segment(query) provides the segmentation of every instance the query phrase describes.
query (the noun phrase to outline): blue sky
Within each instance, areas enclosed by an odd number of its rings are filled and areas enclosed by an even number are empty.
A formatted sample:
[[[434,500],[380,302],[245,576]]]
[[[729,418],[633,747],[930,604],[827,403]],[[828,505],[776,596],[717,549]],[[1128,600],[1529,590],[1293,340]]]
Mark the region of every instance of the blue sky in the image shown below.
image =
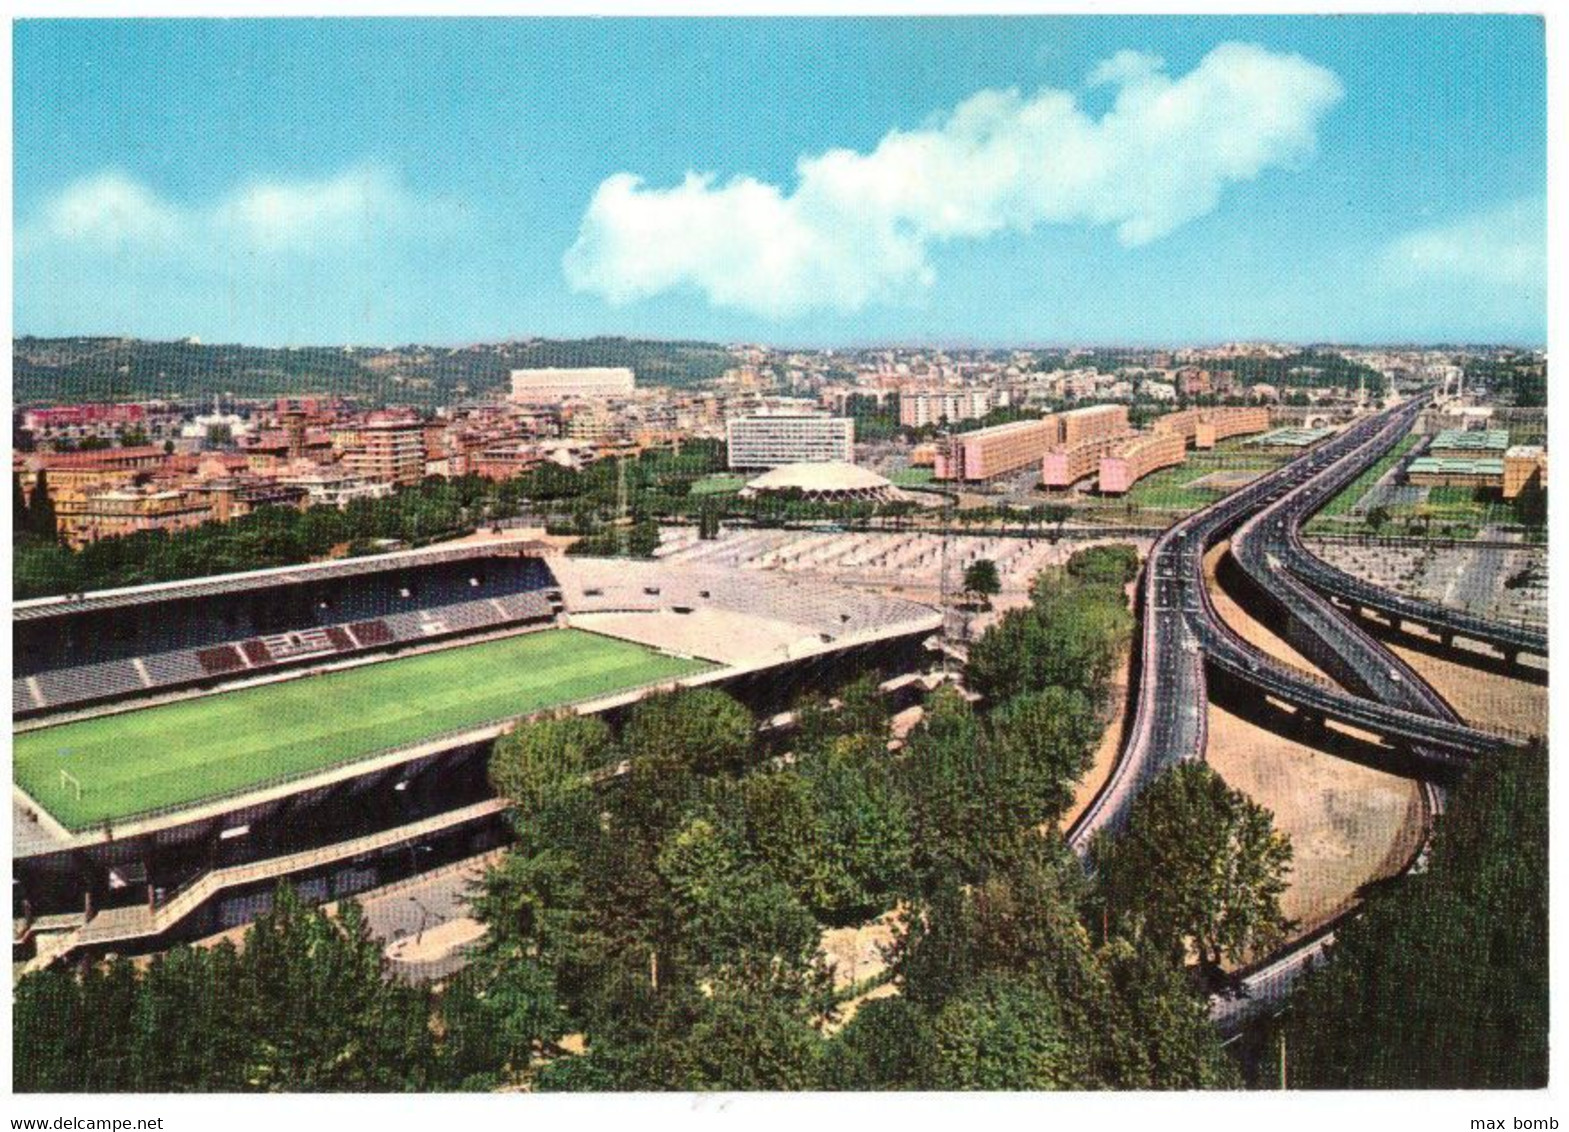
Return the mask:
[[[1246,339],[1542,342],[1545,338],[1545,82],[1542,26],[1534,17],[1380,17],[733,20],[30,21],[15,25],[15,327],[19,334],[117,333],[263,344],[457,342],[601,333],[795,344],[1160,342]]]

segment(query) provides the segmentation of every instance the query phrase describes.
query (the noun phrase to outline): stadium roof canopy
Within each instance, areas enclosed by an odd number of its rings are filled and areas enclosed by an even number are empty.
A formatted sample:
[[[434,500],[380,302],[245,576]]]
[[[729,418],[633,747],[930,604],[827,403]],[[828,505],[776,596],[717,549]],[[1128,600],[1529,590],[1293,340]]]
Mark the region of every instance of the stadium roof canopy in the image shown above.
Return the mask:
[[[857,499],[877,501],[891,501],[901,498],[902,494],[884,477],[861,467],[841,461],[790,464],[775,468],[748,482],[741,494],[747,496],[766,493],[792,493],[815,499]]]
[[[224,595],[407,569],[509,555],[548,553],[549,547],[543,543],[518,540],[421,549],[213,576],[204,578],[33,599],[14,604],[13,621],[26,621],[190,598]]]

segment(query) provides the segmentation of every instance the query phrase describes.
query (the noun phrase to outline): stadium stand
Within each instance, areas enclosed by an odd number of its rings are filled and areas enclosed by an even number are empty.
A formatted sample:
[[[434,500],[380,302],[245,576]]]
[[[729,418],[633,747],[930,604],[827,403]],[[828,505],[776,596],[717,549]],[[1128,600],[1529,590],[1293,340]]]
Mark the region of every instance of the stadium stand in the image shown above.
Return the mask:
[[[16,657],[13,674],[13,713],[22,716],[71,709],[152,692],[166,691],[364,650],[380,649],[552,619],[560,609],[554,576],[539,554],[474,547],[455,550],[412,552],[239,575],[203,583],[154,585],[75,599],[46,599],[18,604],[15,622]]]

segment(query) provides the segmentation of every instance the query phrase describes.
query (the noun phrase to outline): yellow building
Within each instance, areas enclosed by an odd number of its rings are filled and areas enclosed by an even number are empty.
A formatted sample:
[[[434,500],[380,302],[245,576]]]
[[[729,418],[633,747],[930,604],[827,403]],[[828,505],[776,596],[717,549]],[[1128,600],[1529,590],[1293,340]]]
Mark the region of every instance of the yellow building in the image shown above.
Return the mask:
[[[1540,488],[1545,489],[1547,474],[1547,454],[1543,447],[1532,445],[1517,445],[1506,450],[1503,460],[1502,494],[1504,499],[1514,499],[1534,481]]]
[[[120,537],[143,531],[161,530],[171,532],[193,528],[213,519],[214,515],[211,505],[197,495],[174,489],[161,490],[130,486],[110,488],[88,493],[80,514],[74,517],[69,529],[62,519],[62,533],[70,544],[77,547],[104,538]]]

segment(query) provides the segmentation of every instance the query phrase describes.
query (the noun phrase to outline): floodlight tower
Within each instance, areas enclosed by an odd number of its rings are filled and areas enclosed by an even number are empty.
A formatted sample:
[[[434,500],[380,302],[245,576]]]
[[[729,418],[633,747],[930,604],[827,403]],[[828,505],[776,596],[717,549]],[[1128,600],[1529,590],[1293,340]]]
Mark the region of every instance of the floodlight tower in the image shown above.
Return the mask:
[[[626,454],[624,450],[617,456],[617,508],[616,525],[618,533],[617,548],[619,557],[627,557],[627,549],[629,510],[626,474]]]

